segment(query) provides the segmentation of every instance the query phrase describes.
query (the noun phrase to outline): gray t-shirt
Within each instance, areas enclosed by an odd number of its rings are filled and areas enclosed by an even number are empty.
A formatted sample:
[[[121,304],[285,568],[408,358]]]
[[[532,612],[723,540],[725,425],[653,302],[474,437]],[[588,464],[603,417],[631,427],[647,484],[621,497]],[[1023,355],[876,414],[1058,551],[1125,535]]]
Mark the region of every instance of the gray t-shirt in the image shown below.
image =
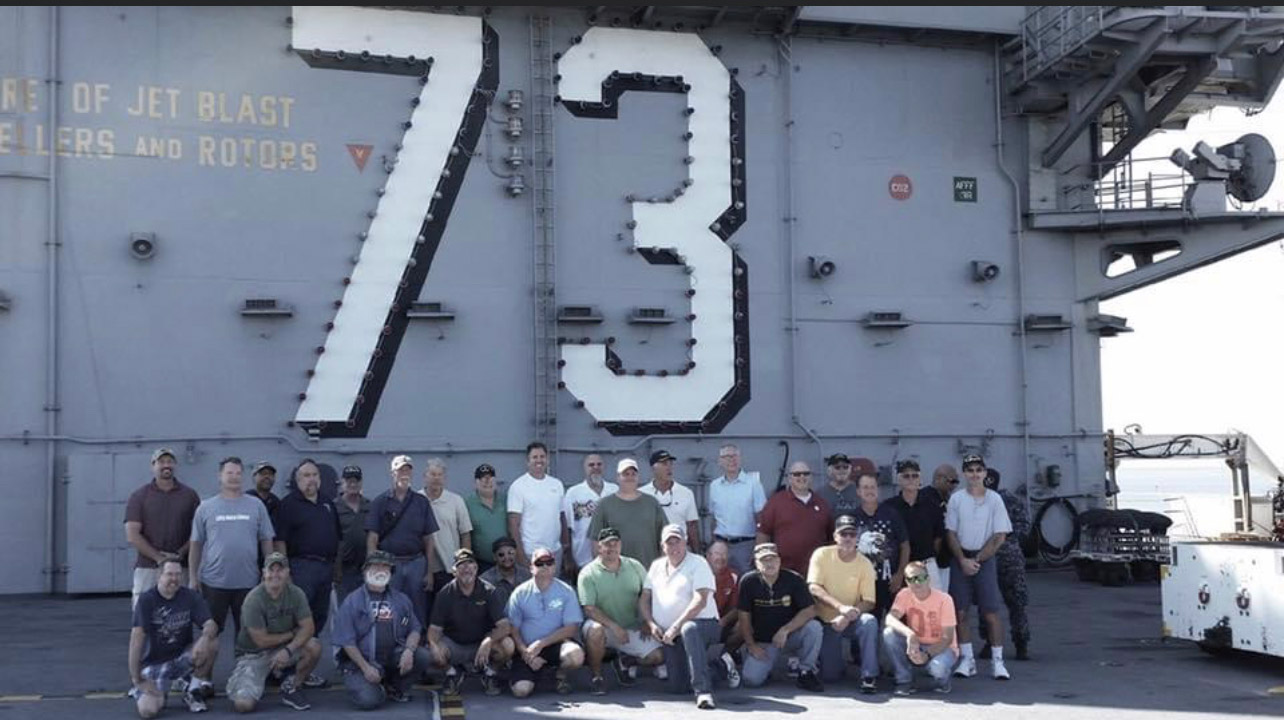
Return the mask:
[[[815,488],[815,492],[826,501],[830,508],[832,515],[835,519],[843,515],[854,515],[861,505],[861,501],[858,495],[857,484],[852,482],[840,492],[833,487],[829,482],[825,481]]]
[[[1012,533],[1012,526],[1002,498],[995,492],[987,489],[983,498],[976,498],[963,489],[953,493],[947,504],[945,524],[947,529],[956,533],[961,547],[966,551],[976,551],[981,549],[991,536],[997,533]]]
[[[273,540],[274,530],[266,505],[255,497],[243,495],[235,499],[227,499],[217,495],[202,501],[196,511],[192,527],[191,541],[203,543],[201,563],[198,576],[200,582],[215,588],[226,589],[254,588],[259,582],[260,576],[258,560],[261,540]]]

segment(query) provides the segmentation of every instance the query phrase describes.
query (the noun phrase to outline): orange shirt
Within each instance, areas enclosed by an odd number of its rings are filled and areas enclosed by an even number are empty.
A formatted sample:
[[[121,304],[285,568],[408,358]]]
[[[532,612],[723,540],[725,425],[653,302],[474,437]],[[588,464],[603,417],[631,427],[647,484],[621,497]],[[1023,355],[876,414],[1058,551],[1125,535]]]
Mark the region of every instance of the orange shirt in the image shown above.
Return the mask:
[[[716,588],[714,593],[718,612],[720,618],[725,618],[729,612],[736,609],[738,604],[738,577],[728,565],[719,573],[715,573],[715,580]]]
[[[915,597],[911,588],[905,587],[898,591],[890,611],[912,629],[918,637],[921,645],[928,646],[940,641],[945,627],[957,627],[957,621],[953,600],[949,595],[933,588],[929,597],[921,601]],[[957,634],[951,644],[952,648],[957,652]]]

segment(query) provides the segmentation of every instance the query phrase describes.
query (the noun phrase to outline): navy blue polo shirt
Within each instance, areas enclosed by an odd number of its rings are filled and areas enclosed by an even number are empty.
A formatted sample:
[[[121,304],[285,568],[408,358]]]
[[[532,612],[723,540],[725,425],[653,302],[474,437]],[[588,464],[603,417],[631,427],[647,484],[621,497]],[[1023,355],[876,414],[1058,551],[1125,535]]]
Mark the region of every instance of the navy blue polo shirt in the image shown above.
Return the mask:
[[[378,548],[401,557],[423,554],[423,537],[437,532],[438,526],[429,500],[420,493],[408,491],[405,500],[398,501],[393,491],[389,490],[375,498],[371,503],[366,519],[366,531],[379,533]]]
[[[329,498],[319,495],[314,503],[297,490],[284,497],[277,509],[274,522],[277,540],[286,543],[287,554],[291,559],[304,558],[321,559],[332,563],[337,555],[341,534],[337,510]]]

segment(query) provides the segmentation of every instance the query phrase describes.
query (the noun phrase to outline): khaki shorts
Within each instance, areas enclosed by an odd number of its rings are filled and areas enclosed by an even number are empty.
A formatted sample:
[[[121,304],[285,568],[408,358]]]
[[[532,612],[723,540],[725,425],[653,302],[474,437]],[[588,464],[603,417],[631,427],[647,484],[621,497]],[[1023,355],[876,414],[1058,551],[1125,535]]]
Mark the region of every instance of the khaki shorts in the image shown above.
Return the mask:
[[[226,692],[229,699],[248,698],[258,702],[264,694],[266,681],[271,669],[272,658],[281,648],[265,651],[240,655],[237,659],[236,664],[227,682]],[[294,660],[287,666],[292,666],[299,657],[296,653]]]
[[[662,647],[661,643],[649,636],[643,637],[639,630],[627,630],[628,640],[625,644],[620,644],[614,634],[595,621],[590,619],[582,625],[582,633],[586,640],[590,631],[597,628],[603,628],[606,638],[606,647],[635,658],[641,659],[649,655],[656,650]]]

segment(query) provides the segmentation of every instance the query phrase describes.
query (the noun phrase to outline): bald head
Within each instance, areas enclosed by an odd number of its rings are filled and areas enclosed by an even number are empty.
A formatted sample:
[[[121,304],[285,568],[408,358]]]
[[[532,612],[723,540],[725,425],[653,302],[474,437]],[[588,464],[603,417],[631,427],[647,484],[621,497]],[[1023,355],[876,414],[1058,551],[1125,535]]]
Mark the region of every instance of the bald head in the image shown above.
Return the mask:
[[[958,481],[958,472],[951,464],[942,464],[935,469],[933,473],[933,485],[943,498],[948,498],[952,492],[957,487]]]

